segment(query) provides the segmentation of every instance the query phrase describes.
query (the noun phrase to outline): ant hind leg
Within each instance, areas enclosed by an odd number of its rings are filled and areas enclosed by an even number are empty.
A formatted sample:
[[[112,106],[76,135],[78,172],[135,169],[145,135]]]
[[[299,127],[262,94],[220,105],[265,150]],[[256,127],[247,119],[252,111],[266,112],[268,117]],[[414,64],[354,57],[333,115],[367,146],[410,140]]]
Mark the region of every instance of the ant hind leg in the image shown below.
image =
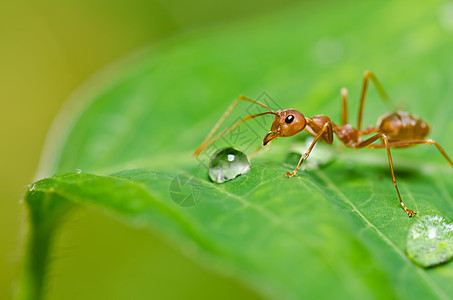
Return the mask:
[[[451,167],[453,167],[453,163],[452,159],[451,159],[440,145],[435,141],[431,139],[426,139],[428,140],[414,140],[408,141],[390,142],[389,145],[391,147],[407,147],[417,145],[424,145],[422,144],[429,145],[435,145],[438,150],[443,157],[447,160]],[[380,144],[376,145],[370,145],[369,148],[382,148],[386,145]]]
[[[309,147],[307,151],[303,154],[298,163],[297,167],[291,172],[286,172],[285,176],[288,177],[293,177],[297,172],[300,168],[303,162],[307,159],[314,147],[317,142],[326,132],[329,137],[329,141],[333,139],[332,123],[328,122],[322,127],[322,129],[316,136]]]
[[[409,217],[413,217],[416,213],[405,206],[403,202],[397,185],[396,180],[394,173],[393,164],[390,149],[388,138],[386,135],[382,135],[385,147],[387,151],[388,159],[392,178],[392,182],[394,185],[401,205],[408,215]]]
[[[398,197],[400,203],[403,209],[405,210],[409,217],[412,217],[417,213],[412,210],[408,209],[403,202],[398,188],[394,172],[393,163],[391,154],[390,149],[392,144],[389,143],[388,137],[385,134],[379,133],[359,143],[352,148],[356,149],[360,149],[365,147],[372,148],[386,148],[388,159],[392,180],[392,182],[396,190]],[[370,145],[378,139],[382,139],[384,143],[376,145]]]

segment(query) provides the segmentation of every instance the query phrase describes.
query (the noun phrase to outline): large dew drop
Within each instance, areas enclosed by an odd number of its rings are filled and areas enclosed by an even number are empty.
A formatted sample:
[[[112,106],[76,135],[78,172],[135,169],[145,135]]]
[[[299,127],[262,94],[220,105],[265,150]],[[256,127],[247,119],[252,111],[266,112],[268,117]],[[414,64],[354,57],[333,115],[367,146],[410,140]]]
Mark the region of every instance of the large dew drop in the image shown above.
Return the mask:
[[[420,218],[416,223],[411,226],[407,239],[407,245],[406,243],[408,257],[422,267],[428,268],[445,263],[452,259],[453,255],[453,224],[444,217],[436,215],[427,215]]]
[[[225,148],[218,151],[212,156],[209,167],[209,173],[210,177],[214,182],[221,183],[228,181],[242,174],[247,173],[250,169],[251,165],[246,155],[242,152],[233,148]]]

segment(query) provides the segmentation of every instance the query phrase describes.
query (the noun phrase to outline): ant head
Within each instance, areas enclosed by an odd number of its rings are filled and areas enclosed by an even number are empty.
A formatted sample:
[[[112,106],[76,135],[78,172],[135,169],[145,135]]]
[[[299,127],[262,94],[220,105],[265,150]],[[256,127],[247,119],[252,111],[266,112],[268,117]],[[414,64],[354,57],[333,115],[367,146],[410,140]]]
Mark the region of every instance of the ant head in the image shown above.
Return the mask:
[[[303,114],[296,110],[292,109],[285,109],[276,112],[275,118],[273,122],[271,127],[271,131],[264,137],[263,141],[263,145],[267,144],[273,139],[280,137],[287,137],[292,136],[298,133],[303,130],[306,126],[306,120]]]

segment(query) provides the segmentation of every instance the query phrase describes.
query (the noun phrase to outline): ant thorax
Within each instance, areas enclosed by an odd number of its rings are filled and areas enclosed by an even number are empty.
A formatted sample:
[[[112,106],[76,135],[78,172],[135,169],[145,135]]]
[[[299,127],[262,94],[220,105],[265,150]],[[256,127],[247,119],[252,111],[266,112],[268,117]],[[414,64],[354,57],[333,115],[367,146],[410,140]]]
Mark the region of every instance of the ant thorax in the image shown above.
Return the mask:
[[[359,142],[359,134],[357,130],[351,125],[349,124],[345,124],[347,125],[338,126],[334,126],[333,129],[339,140],[340,140],[347,146],[353,147],[353,146]]]
[[[329,123],[332,124],[332,128],[335,132],[337,135],[337,127],[339,127],[335,125],[330,118],[324,115],[318,115],[308,119],[308,127],[306,128],[308,132],[312,135],[316,137],[321,131],[325,125]],[[330,133],[326,132],[321,136],[321,140],[328,143],[328,144],[332,144],[332,140],[331,136],[329,139],[329,134]],[[339,137],[344,143],[344,140],[340,138],[340,135]]]

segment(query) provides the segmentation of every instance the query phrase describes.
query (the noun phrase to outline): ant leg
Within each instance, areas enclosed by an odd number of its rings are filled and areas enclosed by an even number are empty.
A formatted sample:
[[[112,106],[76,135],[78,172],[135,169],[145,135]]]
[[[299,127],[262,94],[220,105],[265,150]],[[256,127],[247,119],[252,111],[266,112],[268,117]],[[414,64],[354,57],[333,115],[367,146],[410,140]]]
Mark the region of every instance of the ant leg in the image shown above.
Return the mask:
[[[360,131],[361,129],[363,112],[364,104],[365,99],[368,86],[369,79],[371,79],[375,86],[382,99],[386,102],[388,102],[391,100],[373,73],[369,71],[366,71],[363,80],[362,90],[360,100],[358,115],[357,130]]]
[[[342,104],[342,125],[344,125],[348,124],[348,111],[347,98],[347,94],[348,92],[346,88],[342,88],[341,90]]]
[[[361,136],[370,134],[378,131],[380,129],[375,127],[375,126],[372,125],[358,132],[358,135]]]
[[[392,182],[394,185],[398,195],[399,200],[401,205],[408,215],[410,217],[414,216],[417,213],[407,208],[404,204],[401,198],[401,196],[398,188],[397,185],[394,173],[393,165],[392,160],[388,138],[386,135],[382,135],[387,152],[390,169],[392,177]]]
[[[392,174],[392,182],[395,187],[400,203],[403,208],[407,213],[410,216],[408,217],[412,217],[417,213],[412,210],[408,209],[404,204],[402,199],[401,198],[400,192],[398,189],[398,185],[396,184],[395,173],[393,170],[393,167],[392,156],[390,153],[390,149],[388,137],[384,134],[383,133],[382,137],[383,141],[384,139],[385,149],[387,149],[387,154],[389,161],[390,171]]]
[[[453,168],[453,162],[443,149],[436,141],[429,139],[427,140],[418,140],[406,141],[394,142],[390,142],[390,147],[406,147],[410,146],[426,144],[427,145],[435,145],[438,150]],[[370,148],[382,148],[383,145],[371,145]]]
[[[365,140],[360,142],[352,147],[355,149],[360,149],[365,147],[369,147],[369,145],[382,137],[382,134],[380,133],[377,134]]]
[[[327,132],[331,135],[332,135],[332,124],[329,122],[323,126],[321,131],[316,136],[308,149],[300,159],[298,164],[294,171],[290,172],[288,172],[284,175],[287,177],[291,177],[295,175],[304,161],[310,154],[312,150],[316,143],[323,134]]]
[[[359,143],[352,148],[357,149],[358,149],[366,147],[371,148],[382,148],[384,145],[387,151],[388,160],[392,178],[392,182],[395,187],[400,203],[403,209],[405,210],[409,217],[413,217],[416,213],[405,206],[403,202],[396,182],[396,178],[395,178],[393,165],[392,158],[390,150],[390,144],[386,135],[380,133],[373,136],[366,140]],[[384,142],[384,144],[378,145],[379,147],[375,147],[374,145],[369,145],[380,138],[382,138]]]
[[[262,103],[244,96],[240,96],[235,99],[212,129],[206,138],[198,148],[194,151],[193,155],[197,156],[202,153],[203,150],[210,145],[229,132],[236,128],[244,122],[263,115],[270,114],[276,114],[274,111],[264,104]],[[248,116],[240,120],[225,130],[221,133],[214,137],[213,136],[220,126],[225,120],[239,101],[247,101],[261,106],[269,110],[269,112],[266,112]]]
[[[322,127],[311,118],[306,118],[307,130],[309,133],[315,137],[320,133],[323,131],[323,127]],[[323,126],[324,126],[328,124],[326,131],[324,132],[324,136],[322,136],[324,140],[328,145],[332,145],[333,141],[333,126],[330,120],[325,122]]]

